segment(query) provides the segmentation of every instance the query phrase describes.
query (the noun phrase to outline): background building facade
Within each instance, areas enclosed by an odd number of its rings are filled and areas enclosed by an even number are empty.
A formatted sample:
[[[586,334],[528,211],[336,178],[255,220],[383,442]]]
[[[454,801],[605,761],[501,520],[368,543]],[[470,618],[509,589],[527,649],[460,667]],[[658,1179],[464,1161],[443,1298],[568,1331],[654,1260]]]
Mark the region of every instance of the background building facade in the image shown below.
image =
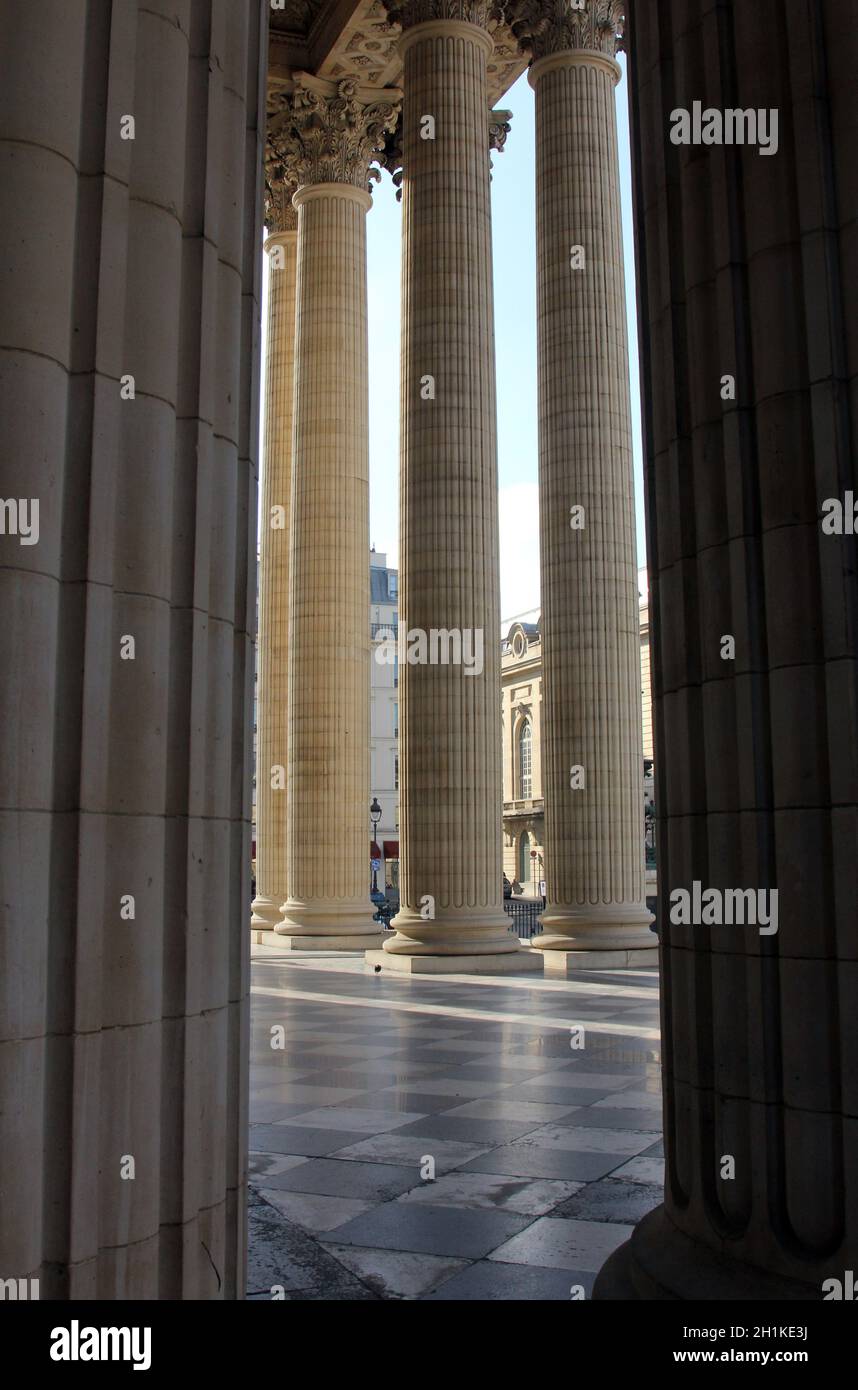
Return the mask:
[[[551,870],[546,861],[544,843],[544,808],[542,762],[542,718],[543,650],[540,615],[535,611],[511,623],[502,643],[503,796],[504,872],[511,883],[517,881],[525,897],[541,897],[540,883]],[[640,667],[643,740],[643,753],[645,761],[644,802],[650,803],[654,795],[651,670],[646,569],[639,570]],[[647,857],[647,898],[652,900],[657,892],[653,846]]]
[[[398,638],[398,571],[388,566],[385,554],[374,550],[370,553],[370,608],[371,668],[370,721],[371,757],[371,799],[376,799],[383,810],[375,837],[382,852],[383,865],[378,874],[378,886],[382,891],[390,884],[394,897],[398,894],[399,876],[399,769],[398,714],[399,669],[398,656],[392,661],[377,660],[386,639]]]

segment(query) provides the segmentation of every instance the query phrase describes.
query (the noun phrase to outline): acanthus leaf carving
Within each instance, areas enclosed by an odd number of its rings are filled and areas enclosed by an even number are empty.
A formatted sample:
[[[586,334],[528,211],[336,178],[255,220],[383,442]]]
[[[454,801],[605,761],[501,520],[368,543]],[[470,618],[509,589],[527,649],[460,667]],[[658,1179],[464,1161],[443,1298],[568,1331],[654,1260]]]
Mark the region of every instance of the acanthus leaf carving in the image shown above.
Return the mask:
[[[623,48],[625,5],[622,0],[501,0],[492,7],[493,18],[508,25],[523,51],[528,51],[537,59],[568,50],[590,51],[613,57]]]
[[[395,127],[401,102],[401,91],[392,88],[377,90],[361,87],[353,77],[332,81],[297,72],[291,93],[281,94],[275,114],[269,116],[269,143],[276,145],[283,182],[297,188],[308,184],[343,183],[363,188],[380,175],[369,166],[379,159],[390,131]]]

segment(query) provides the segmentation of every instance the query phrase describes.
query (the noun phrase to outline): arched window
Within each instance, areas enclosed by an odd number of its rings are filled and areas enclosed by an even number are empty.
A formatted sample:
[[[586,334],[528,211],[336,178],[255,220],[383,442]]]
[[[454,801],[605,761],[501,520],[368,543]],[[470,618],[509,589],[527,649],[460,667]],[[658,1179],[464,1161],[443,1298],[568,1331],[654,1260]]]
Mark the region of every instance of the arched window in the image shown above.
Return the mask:
[[[523,886],[529,882],[531,875],[531,838],[528,831],[524,831],[520,837],[519,848],[519,858],[518,879]]]
[[[529,720],[524,720],[520,728],[518,739],[518,795],[520,799],[530,799],[532,795],[532,732]]]

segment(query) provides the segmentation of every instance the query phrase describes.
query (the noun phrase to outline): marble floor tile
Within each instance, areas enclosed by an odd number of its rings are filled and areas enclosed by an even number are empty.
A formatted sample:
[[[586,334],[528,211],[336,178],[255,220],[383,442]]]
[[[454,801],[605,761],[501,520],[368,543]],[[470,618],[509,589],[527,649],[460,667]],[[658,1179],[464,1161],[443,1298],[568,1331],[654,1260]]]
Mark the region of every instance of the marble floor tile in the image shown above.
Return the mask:
[[[663,1186],[664,1180],[664,1161],[662,1157],[637,1156],[616,1170],[614,1177],[632,1182]]]
[[[610,1108],[591,1105],[584,1107],[579,1107],[567,1115],[558,1118],[556,1122],[562,1125],[573,1125],[578,1128],[595,1128],[627,1130],[631,1129],[641,1132],[648,1132],[651,1138],[661,1133],[661,1112],[651,1108],[641,1110]]]
[[[634,1078],[627,1075],[592,1072],[571,1066],[553,1070],[547,1070],[521,1084],[562,1088],[579,1091],[595,1091],[605,1093],[622,1092]]]
[[[501,1098],[488,1098],[460,1104],[448,1109],[447,1113],[451,1117],[465,1116],[493,1120],[505,1120],[519,1122],[529,1122],[536,1125],[560,1120],[575,1113],[577,1107],[520,1101],[507,1101]]]
[[[555,1207],[550,1215],[557,1217],[621,1223],[634,1225],[663,1200],[663,1190],[661,1186],[625,1181],[610,1177],[583,1186],[567,1200]]]
[[[318,1194],[287,1191],[261,1186],[259,1190],[260,1195],[286,1218],[304,1230],[316,1233],[331,1231],[375,1206],[372,1201]]]
[[[509,1144],[497,1148],[462,1165],[463,1171],[478,1171],[522,1177],[540,1177],[571,1181],[588,1182],[606,1175],[627,1161],[625,1155],[584,1152],[534,1145],[524,1148]]]
[[[388,1109],[358,1108],[351,1106],[334,1106],[308,1111],[291,1118],[288,1124],[301,1127],[347,1131],[374,1135],[419,1122],[428,1118],[419,1112],[399,1112]]]
[[[248,1157],[248,1180],[256,1186],[262,1185],[267,1177],[281,1174],[308,1161],[306,1156],[278,1153],[251,1152]]]
[[[390,1110],[400,1113],[410,1112],[425,1115],[447,1110],[462,1104],[462,1097],[443,1093],[430,1094],[419,1089],[419,1080],[415,1080],[415,1090],[402,1089],[396,1087],[367,1091],[346,1102],[339,1102],[331,1108],[338,1109],[351,1106]]]
[[[388,1203],[358,1217],[336,1230],[336,1244],[353,1244],[376,1249],[390,1249],[479,1259],[506,1242],[530,1223],[529,1218],[495,1210],[458,1209],[450,1207],[415,1204]],[[575,1224],[564,1221],[563,1226]]]
[[[415,1184],[422,1181],[420,1174],[426,1157],[433,1159],[436,1175],[457,1167],[469,1160],[487,1152],[490,1146],[471,1142],[414,1136],[398,1130],[352,1143],[335,1152],[337,1158],[363,1160],[373,1159],[377,1161],[403,1165],[412,1164]]]
[[[268,1185],[278,1190],[314,1193],[324,1196],[349,1197],[371,1201],[376,1204],[389,1202],[415,1185],[419,1178],[415,1165],[402,1166],[378,1161],[362,1162],[323,1157],[311,1159],[302,1166],[271,1179]]]
[[[289,1301],[566,1301],[591,1292],[596,1272],[641,1216],[661,1200],[661,1081],[659,1068],[657,971],[583,972],[573,980],[375,976],[357,955],[293,956],[265,947],[253,949],[250,1171],[251,1280],[248,1297],[267,1300],[276,1281]],[[286,1047],[271,1050],[271,1028],[285,1026]],[[585,1048],[570,1048],[570,1030],[584,1024]]]
[[[356,1246],[338,1245],[325,1240],[325,1249],[382,1299],[415,1299],[428,1294],[455,1273],[468,1268],[468,1261],[459,1258],[385,1249],[369,1249]]]
[[[458,1273],[443,1282],[431,1293],[425,1296],[425,1301],[519,1301],[524,1302],[569,1301],[572,1285],[581,1286],[589,1298],[595,1278],[594,1273],[503,1264],[490,1260],[481,1260],[468,1265]]]
[[[597,1273],[610,1254],[631,1235],[633,1229],[630,1225],[549,1217],[542,1217],[497,1249],[489,1256],[494,1261]]]
[[[252,1126],[250,1132],[250,1153],[260,1152],[312,1156],[322,1156],[336,1149],[360,1139],[364,1136],[359,1132],[325,1128],[293,1127],[288,1121],[282,1124]]]
[[[285,1083],[281,1086],[266,1086],[255,1093],[256,1098],[262,1101],[275,1101],[280,1100],[287,1104],[303,1102],[304,1109],[332,1104],[350,1099],[367,1086],[358,1084],[353,1087],[330,1087],[298,1083]]]
[[[594,1153],[617,1153],[632,1156],[639,1154],[652,1143],[651,1132],[641,1132],[612,1129],[587,1128],[571,1125],[547,1123],[512,1142],[524,1147],[532,1145]]]
[[[448,1112],[425,1116],[403,1127],[403,1133],[425,1137],[429,1141],[433,1139],[450,1139],[487,1145],[499,1145],[528,1134],[536,1128],[537,1122],[529,1121],[519,1122],[452,1115]]]
[[[460,1098],[479,1098],[502,1093],[506,1088],[505,1084],[446,1076],[428,1078],[420,1083],[420,1089],[429,1094],[433,1093],[451,1095]]]
[[[535,1179],[515,1179],[494,1174],[457,1171],[452,1172],[410,1190],[396,1200],[401,1203],[420,1203],[439,1206],[472,1207],[510,1211],[519,1215],[540,1216],[565,1203],[583,1187],[581,1183]]]

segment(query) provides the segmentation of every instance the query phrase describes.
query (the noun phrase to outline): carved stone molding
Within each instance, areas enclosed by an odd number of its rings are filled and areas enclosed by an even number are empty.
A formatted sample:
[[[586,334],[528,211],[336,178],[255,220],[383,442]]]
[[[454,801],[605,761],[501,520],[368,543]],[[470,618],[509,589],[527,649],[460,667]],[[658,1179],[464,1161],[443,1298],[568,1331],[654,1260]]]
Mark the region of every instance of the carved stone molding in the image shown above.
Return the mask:
[[[333,78],[352,76],[368,85],[382,85],[384,81],[395,82],[395,74],[399,67],[397,48],[399,33],[388,19],[382,0],[374,0],[364,8],[359,8],[344,30],[330,59],[320,70],[320,75]]]
[[[273,142],[269,139],[266,145],[264,194],[264,221],[270,235],[297,229],[297,212],[292,203],[292,198],[297,186],[286,181],[282,157]]]
[[[298,72],[291,87],[278,92],[269,104],[268,146],[275,151],[279,182],[294,189],[308,184],[343,183],[366,189],[371,179],[381,177],[369,166],[380,158],[388,135],[396,126],[402,93],[397,89],[370,89],[349,78],[334,82]]]
[[[505,145],[506,139],[511,129],[512,112],[504,109],[494,109],[489,111],[489,149],[498,153],[502,153]]]
[[[396,127],[388,133],[383,150],[379,156],[378,161],[381,167],[391,174],[392,181],[396,189],[396,199],[400,202],[402,197],[403,161],[402,128],[401,121],[397,121]]]
[[[493,16],[508,25],[523,51],[528,51],[537,59],[568,50],[592,51],[613,58],[623,47],[623,34],[625,11],[623,0],[502,0],[493,6]]]

